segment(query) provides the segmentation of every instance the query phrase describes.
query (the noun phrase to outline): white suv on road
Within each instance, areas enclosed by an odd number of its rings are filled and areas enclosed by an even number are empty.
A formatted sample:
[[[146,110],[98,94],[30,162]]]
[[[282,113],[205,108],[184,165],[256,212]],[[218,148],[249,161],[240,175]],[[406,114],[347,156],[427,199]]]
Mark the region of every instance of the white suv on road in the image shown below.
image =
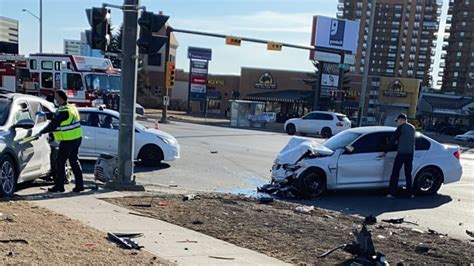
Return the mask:
[[[296,118],[290,119],[285,123],[284,128],[289,135],[293,135],[299,133],[302,135],[313,134],[320,135],[325,138],[329,138],[334,135],[347,129],[351,128],[351,122],[346,115],[338,113],[318,111],[314,111],[309,113],[301,118]]]

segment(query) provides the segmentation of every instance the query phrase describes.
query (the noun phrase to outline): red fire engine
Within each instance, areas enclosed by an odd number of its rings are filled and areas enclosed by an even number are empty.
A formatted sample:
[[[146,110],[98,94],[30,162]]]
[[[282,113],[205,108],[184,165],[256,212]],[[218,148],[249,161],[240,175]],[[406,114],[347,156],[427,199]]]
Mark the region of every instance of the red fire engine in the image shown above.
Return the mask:
[[[24,56],[20,55],[0,54],[0,90],[25,93],[36,94],[37,90],[37,81],[33,80],[28,70],[27,64],[27,60]]]
[[[64,54],[31,54],[28,60],[28,67],[32,79],[38,82],[38,94],[43,97],[47,97],[53,94],[55,90],[66,90],[71,102],[79,106],[94,106],[102,103],[101,94],[112,94],[120,92],[121,84],[120,69],[115,69],[109,59],[92,57],[79,56]]]

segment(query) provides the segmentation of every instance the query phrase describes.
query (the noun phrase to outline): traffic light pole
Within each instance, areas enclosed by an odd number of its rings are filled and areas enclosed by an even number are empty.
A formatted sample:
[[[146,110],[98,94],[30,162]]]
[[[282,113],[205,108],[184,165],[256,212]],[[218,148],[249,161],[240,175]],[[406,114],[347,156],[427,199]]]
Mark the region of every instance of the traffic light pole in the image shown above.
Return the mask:
[[[342,87],[343,84],[344,70],[342,67],[339,67],[339,71],[338,90],[336,106],[336,112],[340,113],[341,112],[343,88]],[[345,53],[343,52],[342,51],[340,57],[341,55],[340,63],[341,65],[344,64],[345,60]]]
[[[166,31],[167,41],[165,49],[165,53],[164,72],[164,82],[165,86],[163,97],[164,100],[164,96],[168,96],[169,94],[168,92],[169,88],[167,87],[166,80],[166,76],[168,72],[168,66],[167,62],[169,61],[170,54],[171,32],[170,27],[167,27]],[[168,106],[166,106],[163,100],[162,105],[162,112],[161,123],[168,123],[167,116],[167,112]]]
[[[140,0],[124,0],[124,5],[122,8],[124,13],[123,24],[122,53],[122,85],[120,93],[120,118],[118,152],[118,177],[109,185],[116,189],[137,190],[143,190],[143,187],[136,186],[133,178],[133,170],[134,164],[133,160],[135,131],[135,115],[136,93],[137,69],[137,48],[136,44],[137,36],[137,22],[139,3]]]

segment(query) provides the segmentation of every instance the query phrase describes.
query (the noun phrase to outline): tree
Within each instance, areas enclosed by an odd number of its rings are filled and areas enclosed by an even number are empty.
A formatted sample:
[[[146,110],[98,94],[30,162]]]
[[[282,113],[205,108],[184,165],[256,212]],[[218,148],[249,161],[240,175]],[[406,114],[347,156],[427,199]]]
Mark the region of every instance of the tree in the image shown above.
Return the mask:
[[[109,52],[113,54],[106,55],[106,58],[110,59],[112,63],[115,68],[121,68],[121,59],[122,47],[123,25],[121,25],[118,29],[116,33],[112,35],[111,39],[110,44]]]

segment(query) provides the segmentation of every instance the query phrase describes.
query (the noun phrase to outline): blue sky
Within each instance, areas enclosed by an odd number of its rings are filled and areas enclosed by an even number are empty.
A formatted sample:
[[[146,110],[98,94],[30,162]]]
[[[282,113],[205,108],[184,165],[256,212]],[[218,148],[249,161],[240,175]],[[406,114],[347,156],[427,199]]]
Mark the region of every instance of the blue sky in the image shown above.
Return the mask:
[[[312,15],[323,15],[335,17],[337,10],[337,0],[142,0],[141,4],[146,6],[147,10],[155,12],[161,10],[171,17],[169,21],[174,27],[266,39],[304,45],[309,45],[312,19]],[[242,43],[241,47],[226,46],[223,39],[219,39],[181,34],[176,34],[180,44],[177,57],[177,67],[187,69],[189,65],[186,55],[187,46],[210,47],[213,51],[213,59],[210,64],[210,73],[239,73],[242,66],[298,70],[312,70],[312,65],[308,59],[308,52],[284,47],[282,52],[271,52],[266,50],[266,45],[260,44]],[[43,52],[63,52],[63,39],[80,39],[80,33],[89,27],[84,10],[93,6],[99,6],[105,1],[99,0],[43,0]],[[39,0],[0,0],[0,15],[19,20],[20,26],[20,53],[27,54],[38,51],[38,21],[30,15],[21,11],[24,7],[37,15],[39,11]],[[120,25],[123,13],[119,10],[112,10],[112,24]],[[442,44],[438,43],[438,51],[434,67],[435,78],[437,78],[440,51]],[[444,25],[448,0],[444,0],[443,11],[440,28],[444,30]],[[113,4],[121,4],[124,0],[109,0],[104,2]]]

